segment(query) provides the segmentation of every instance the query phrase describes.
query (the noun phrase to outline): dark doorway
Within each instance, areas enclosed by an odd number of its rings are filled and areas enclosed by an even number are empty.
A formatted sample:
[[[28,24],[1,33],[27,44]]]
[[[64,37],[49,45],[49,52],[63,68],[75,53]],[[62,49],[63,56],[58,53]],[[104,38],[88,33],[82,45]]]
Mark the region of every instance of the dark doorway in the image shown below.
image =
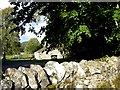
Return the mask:
[[[57,55],[51,55],[51,59],[57,59]]]

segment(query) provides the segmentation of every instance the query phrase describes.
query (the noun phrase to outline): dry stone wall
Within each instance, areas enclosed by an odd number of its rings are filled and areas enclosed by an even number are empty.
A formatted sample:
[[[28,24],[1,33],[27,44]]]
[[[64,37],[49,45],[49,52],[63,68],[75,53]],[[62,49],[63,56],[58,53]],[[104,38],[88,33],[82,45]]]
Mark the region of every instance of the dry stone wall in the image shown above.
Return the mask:
[[[4,90],[6,90],[6,88],[11,89],[19,89],[17,88],[24,89],[29,89],[48,88],[97,88],[99,84],[101,84],[106,81],[111,81],[120,73],[120,59],[117,57],[113,56],[113,57],[108,58],[104,61],[93,61],[81,60],[79,63],[74,61],[68,62],[59,63],[55,61],[48,61],[45,65],[45,67],[41,67],[40,65],[31,64],[30,67],[31,68],[19,67],[18,69],[14,68],[8,68],[3,75],[4,78],[2,79],[0,83],[3,89]],[[110,82],[111,88],[115,88],[114,84],[111,82]]]

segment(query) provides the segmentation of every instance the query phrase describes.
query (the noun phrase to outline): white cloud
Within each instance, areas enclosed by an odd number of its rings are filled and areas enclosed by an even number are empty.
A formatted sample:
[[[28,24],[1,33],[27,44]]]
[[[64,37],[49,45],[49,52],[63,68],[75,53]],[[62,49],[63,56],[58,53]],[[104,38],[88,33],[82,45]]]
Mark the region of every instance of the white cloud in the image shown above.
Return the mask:
[[[0,8],[3,9],[10,6],[10,2],[9,4],[8,0],[0,0]]]
[[[0,9],[3,9],[8,7],[12,7],[14,5],[10,5],[10,4],[9,0],[0,0]]]
[[[30,32],[27,32],[19,38],[21,39],[20,42],[24,42],[30,40],[32,38],[37,38],[40,43],[43,38],[44,38],[45,34],[44,32],[43,35],[40,37],[38,37],[34,34]]]
[[[44,32],[41,37],[37,37],[34,33],[28,32],[29,28],[29,24],[28,23],[25,27],[26,29],[26,33],[19,38],[21,39],[20,42],[22,42],[27,41],[31,39],[32,38],[37,38],[39,41],[40,43],[43,38],[44,38],[45,34]],[[46,26],[47,25],[45,21],[43,21],[43,17],[41,17],[41,19],[39,23],[38,22],[38,26],[36,23],[32,23],[32,24],[35,28],[36,32],[38,32],[42,26]]]

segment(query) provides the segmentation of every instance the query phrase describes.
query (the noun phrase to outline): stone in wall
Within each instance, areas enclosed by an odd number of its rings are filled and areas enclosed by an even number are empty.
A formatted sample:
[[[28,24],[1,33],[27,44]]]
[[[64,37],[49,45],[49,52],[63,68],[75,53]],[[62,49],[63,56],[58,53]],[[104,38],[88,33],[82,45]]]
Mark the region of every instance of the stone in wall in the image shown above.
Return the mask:
[[[8,68],[5,72],[4,77],[5,75],[6,80],[12,80],[14,82],[15,86],[15,88],[23,88],[27,87],[28,83],[27,85],[27,81],[25,75],[20,71],[15,68]]]
[[[83,87],[83,83],[81,79],[85,77],[86,75],[84,71],[80,66],[79,63],[75,62],[64,62],[60,64],[63,65],[65,69],[66,74],[65,75],[64,79],[61,83],[60,88],[71,88],[72,87],[79,88]]]
[[[56,84],[61,81],[64,77],[65,73],[65,68],[57,62],[53,61],[48,61],[45,65],[44,70],[45,68],[45,70],[49,76],[52,84]]]
[[[120,69],[119,67],[120,65],[120,58],[113,56],[110,58],[111,57],[107,58],[107,63],[110,63],[108,64],[110,69],[112,69],[112,71],[113,73],[118,73]],[[116,71],[117,71],[118,72],[116,72]]]
[[[83,67],[86,73],[89,73],[89,75],[92,75],[96,73],[98,74],[102,73],[102,66],[98,63],[100,62],[91,61],[93,60],[85,62],[83,60],[78,64],[82,65],[80,66]]]
[[[87,61],[88,60],[81,60],[79,63],[82,68],[86,74],[88,72]]]
[[[0,81],[0,90],[12,90],[13,86],[13,81],[11,80],[4,79]],[[2,87],[1,88],[1,86],[2,86]]]
[[[79,64],[80,63],[74,62],[70,62],[70,66],[73,68],[74,75],[79,76],[77,77],[82,78],[86,76],[85,72],[84,71]]]
[[[14,85],[15,83],[15,87],[28,88],[29,85],[32,89],[39,88],[47,88],[50,86],[56,88],[96,88],[101,84],[104,82],[109,81],[111,88],[115,88],[115,86],[113,82],[112,82],[116,77],[118,75],[119,71],[120,59],[116,57],[112,57],[110,58],[109,58],[105,61],[95,61],[89,60],[91,61],[83,60],[79,62],[80,63],[71,61],[72,62],[64,62],[60,64],[58,62],[54,61],[48,61],[45,65],[45,67],[41,67],[40,65],[35,65],[31,64],[30,67],[31,68],[19,67],[18,70],[14,68],[8,68],[5,72],[4,77],[5,75],[5,79],[1,80],[3,87],[7,87],[9,88],[14,87],[13,83]],[[24,77],[25,75],[25,78],[21,78]],[[26,82],[24,81],[25,79],[26,81]]]
[[[18,70],[24,73],[25,74],[26,74],[28,81],[28,85],[29,83],[30,88],[35,89],[39,88],[38,87],[38,84],[36,79],[37,73],[37,72],[29,68],[21,67],[19,67]]]
[[[31,64],[30,67],[31,71],[32,69],[38,73],[37,75],[38,83],[41,87],[42,88],[46,88],[48,84],[49,86],[50,83],[46,74],[43,68],[39,65],[37,65]]]

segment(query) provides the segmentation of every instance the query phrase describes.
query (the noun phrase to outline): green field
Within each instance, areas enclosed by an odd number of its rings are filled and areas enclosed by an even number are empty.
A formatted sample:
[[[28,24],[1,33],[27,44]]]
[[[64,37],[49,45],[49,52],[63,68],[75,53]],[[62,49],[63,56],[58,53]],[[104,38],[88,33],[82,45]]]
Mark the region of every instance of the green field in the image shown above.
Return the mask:
[[[24,55],[20,55],[20,57],[15,57],[15,55],[6,55],[6,60],[1,60],[4,61],[13,61],[26,60],[35,60],[33,56],[33,54],[22,54]],[[2,59],[2,55],[0,58]]]

